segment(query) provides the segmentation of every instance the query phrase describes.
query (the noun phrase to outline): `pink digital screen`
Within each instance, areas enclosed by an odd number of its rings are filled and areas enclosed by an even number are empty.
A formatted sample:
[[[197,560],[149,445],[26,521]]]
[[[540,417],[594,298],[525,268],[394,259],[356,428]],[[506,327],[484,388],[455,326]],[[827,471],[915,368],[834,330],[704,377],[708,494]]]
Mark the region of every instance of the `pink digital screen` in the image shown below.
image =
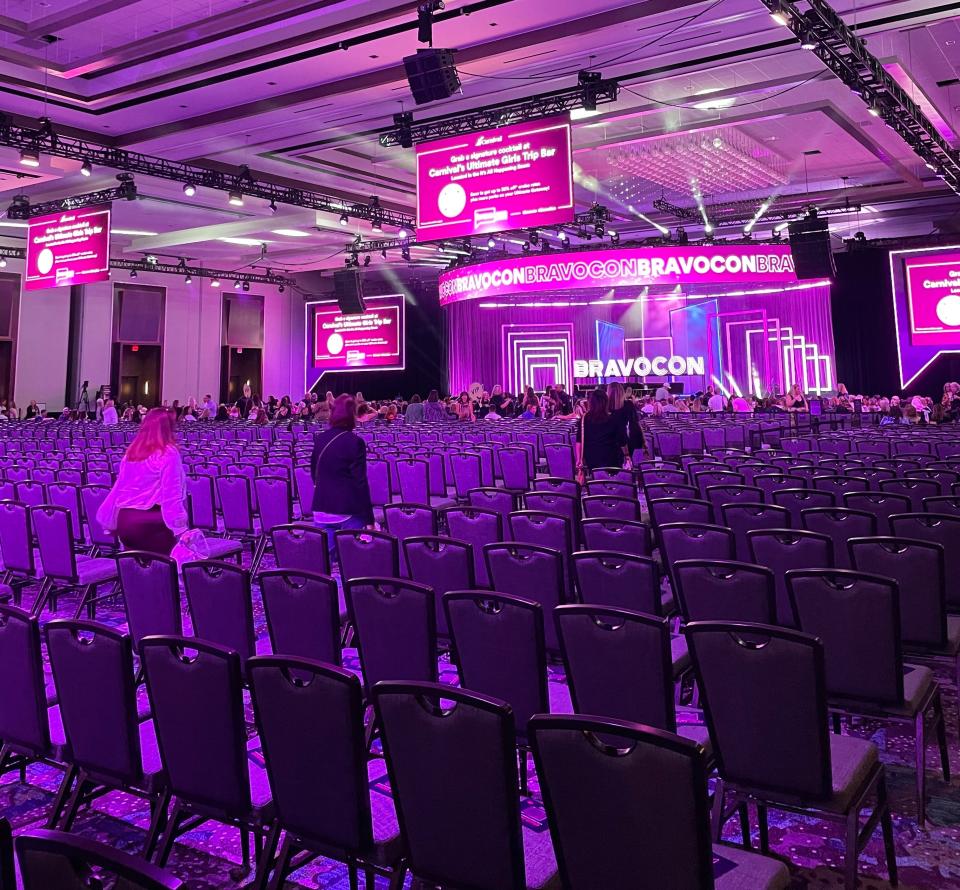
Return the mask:
[[[106,281],[109,277],[110,233],[111,205],[99,205],[30,219],[28,226],[25,290],[33,290]]]
[[[564,116],[533,121],[422,144],[417,147],[417,237],[421,240],[464,237],[516,229],[572,223],[574,216],[570,121]]]
[[[321,373],[343,371],[384,370],[399,370],[404,368],[404,339],[405,303],[402,294],[367,299],[365,312],[358,314],[344,314],[335,301],[308,304],[308,330],[310,334],[311,367]]]
[[[944,345],[960,346],[960,252],[952,253],[936,253],[906,259],[904,263],[911,342],[915,344]]]

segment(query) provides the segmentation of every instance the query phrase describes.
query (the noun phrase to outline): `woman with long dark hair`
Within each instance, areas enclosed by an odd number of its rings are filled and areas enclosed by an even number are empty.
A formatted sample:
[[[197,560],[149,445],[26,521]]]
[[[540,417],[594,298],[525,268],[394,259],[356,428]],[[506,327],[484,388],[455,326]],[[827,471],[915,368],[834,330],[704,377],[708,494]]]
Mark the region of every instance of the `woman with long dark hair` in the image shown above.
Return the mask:
[[[442,422],[449,419],[447,412],[439,397],[438,391],[434,388],[428,395],[427,401],[424,406],[423,419],[426,422]]]
[[[607,394],[601,389],[595,389],[589,394],[587,411],[584,415],[578,428],[577,443],[577,464],[579,472],[587,469],[591,470],[602,467],[621,467],[629,465],[630,459],[625,426],[620,418],[610,413]]]
[[[611,415],[619,420],[626,432],[629,454],[633,455],[636,451],[644,449],[644,439],[643,432],[640,426],[636,407],[633,401],[626,398],[624,385],[616,381],[608,384],[606,391],[608,399],[608,405]]]
[[[314,437],[314,448],[311,460],[311,472],[315,487],[313,501],[314,523],[327,532],[331,554],[334,548],[333,532],[345,529],[358,529],[373,525],[374,519],[366,465],[366,442],[353,432],[357,422],[357,400],[348,395],[341,395],[334,401],[328,428]]]
[[[97,513],[97,521],[108,530],[116,532],[125,549],[146,551],[166,556],[170,555],[177,541],[189,528],[186,500],[185,474],[174,434],[174,415],[169,409],[155,408],[147,413],[121,462],[116,482]]]

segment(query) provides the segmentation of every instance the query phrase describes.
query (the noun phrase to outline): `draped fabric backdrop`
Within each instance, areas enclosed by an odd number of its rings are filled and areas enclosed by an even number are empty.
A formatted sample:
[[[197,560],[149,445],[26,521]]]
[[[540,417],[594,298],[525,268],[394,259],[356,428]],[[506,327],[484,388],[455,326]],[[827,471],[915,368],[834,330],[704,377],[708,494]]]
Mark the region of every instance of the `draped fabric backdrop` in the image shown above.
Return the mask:
[[[537,305],[495,303],[495,308],[481,300],[454,303],[445,308],[451,390],[456,393],[477,381],[488,389],[498,382],[512,389],[529,383],[540,389],[554,380],[572,385],[572,361],[598,358],[678,355],[705,358],[705,375],[677,378],[688,392],[703,389],[715,377],[730,391],[782,390],[797,380],[811,393],[832,391],[836,385],[829,286],[817,286],[759,294],[646,293],[642,288],[621,288],[614,291],[589,290],[539,296]],[[619,339],[603,326],[600,343],[623,343],[623,356],[599,355],[597,321],[622,327],[624,335]],[[630,303],[609,303],[628,298]]]

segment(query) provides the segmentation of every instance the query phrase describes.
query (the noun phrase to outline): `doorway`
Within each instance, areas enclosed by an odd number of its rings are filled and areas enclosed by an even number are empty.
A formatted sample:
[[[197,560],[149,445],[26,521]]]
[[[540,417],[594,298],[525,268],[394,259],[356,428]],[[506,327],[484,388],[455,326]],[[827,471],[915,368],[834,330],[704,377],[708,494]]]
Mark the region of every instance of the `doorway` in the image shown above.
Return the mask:
[[[117,401],[119,406],[130,404],[136,406],[155,407],[161,404],[161,384],[162,348],[158,345],[115,344],[111,380],[112,385],[118,394]]]
[[[251,347],[230,347],[224,346],[222,360],[221,400],[228,405],[237,401],[242,396],[243,386],[249,385],[253,394],[265,399],[266,395],[262,391],[262,349]]]

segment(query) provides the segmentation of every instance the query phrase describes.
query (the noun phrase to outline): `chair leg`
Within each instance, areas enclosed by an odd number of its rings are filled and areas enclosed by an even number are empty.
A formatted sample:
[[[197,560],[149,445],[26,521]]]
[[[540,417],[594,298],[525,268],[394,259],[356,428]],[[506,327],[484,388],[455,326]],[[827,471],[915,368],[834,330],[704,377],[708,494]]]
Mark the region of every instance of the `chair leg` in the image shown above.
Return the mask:
[[[356,861],[351,859],[347,864],[348,868],[349,882],[350,890],[359,890],[359,880],[358,867]]]
[[[745,800],[738,805],[738,813],[744,849],[752,849],[749,810],[749,803]]]
[[[177,836],[179,825],[183,817],[181,804],[177,801],[174,805],[172,812],[169,818],[166,830],[157,855],[157,865],[162,868],[166,865],[168,859]]]
[[[249,871],[250,865],[250,833],[248,827],[244,826],[239,829],[240,835],[240,841],[242,857],[242,865],[245,870]]]
[[[44,578],[41,584],[31,610],[32,616],[40,616],[50,596],[53,585],[52,579]],[[958,662],[958,671],[960,671],[960,662]]]
[[[171,793],[165,789],[153,802],[151,821],[145,841],[143,855],[144,859],[149,862],[154,853],[167,820],[167,813]]]
[[[524,796],[529,795],[528,768],[528,752],[524,749],[520,749],[519,754],[520,788],[520,794]]]
[[[858,839],[859,835],[859,808],[848,813],[846,823],[845,872],[845,880],[844,885],[847,890],[856,890],[858,869],[859,849]]]
[[[389,890],[402,890],[407,872],[407,865],[405,860],[401,859],[397,864],[390,881]]]
[[[71,831],[82,801],[84,792],[88,784],[85,773],[81,773],[77,778],[75,787],[64,809],[60,822],[60,826],[63,831],[67,832]]]
[[[64,808],[64,804],[71,789],[71,787],[77,775],[77,768],[72,766],[67,769],[64,775],[59,787],[48,818],[47,825],[47,829],[54,829],[59,821]],[[0,757],[0,764],[2,764],[2,757]]]
[[[925,750],[925,714],[921,712],[915,716],[915,750],[916,772],[917,809],[918,827],[924,829],[926,820],[925,805],[925,769],[926,765]]]
[[[766,805],[757,803],[757,811],[759,831],[760,851],[765,854],[769,852],[769,837],[768,810]]]
[[[885,774],[881,773],[877,786],[877,801],[876,806],[881,809],[881,823],[889,880],[892,887],[898,886],[898,873],[892,821],[887,793]]]
[[[945,715],[939,688],[934,699],[935,705],[935,726],[937,734],[940,753],[943,778],[944,782],[949,784],[951,775],[946,730]]]
[[[713,811],[711,816],[714,841],[718,842],[721,838],[722,831],[725,793],[723,781],[719,778],[716,783],[714,794]]]
[[[257,858],[255,878],[250,886],[252,890],[266,890],[268,879],[276,852],[281,830],[279,822],[275,820],[271,826],[264,845]]]
[[[365,886],[364,890],[375,890],[376,882],[376,875],[374,869],[370,867],[364,867],[365,882]]]
[[[832,714],[833,733],[838,735],[842,734],[842,723],[840,714],[836,713]]]
[[[291,838],[288,834],[281,845],[279,854],[276,861],[273,879],[269,886],[271,890],[279,890],[283,887],[284,881],[293,851]]]

